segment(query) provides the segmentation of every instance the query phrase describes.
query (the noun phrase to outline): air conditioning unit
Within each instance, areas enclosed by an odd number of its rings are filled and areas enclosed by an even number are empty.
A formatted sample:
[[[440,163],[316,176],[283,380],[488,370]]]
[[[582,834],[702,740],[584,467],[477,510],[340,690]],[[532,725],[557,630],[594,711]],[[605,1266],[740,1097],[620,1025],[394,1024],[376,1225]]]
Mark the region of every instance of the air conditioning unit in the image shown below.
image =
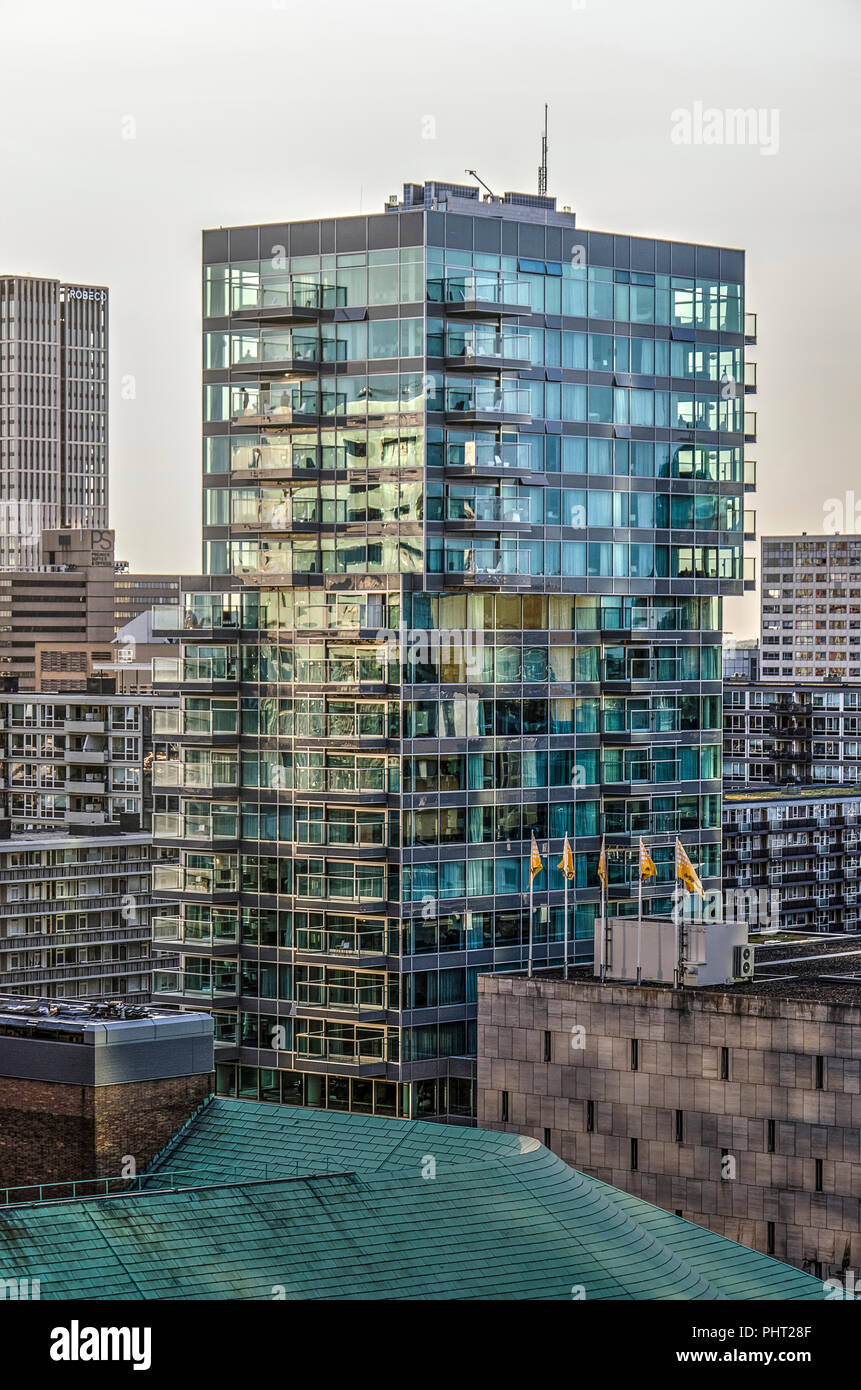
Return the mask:
[[[733,974],[736,979],[746,979],[753,978],[754,972],[754,949],[750,944],[733,947]]]

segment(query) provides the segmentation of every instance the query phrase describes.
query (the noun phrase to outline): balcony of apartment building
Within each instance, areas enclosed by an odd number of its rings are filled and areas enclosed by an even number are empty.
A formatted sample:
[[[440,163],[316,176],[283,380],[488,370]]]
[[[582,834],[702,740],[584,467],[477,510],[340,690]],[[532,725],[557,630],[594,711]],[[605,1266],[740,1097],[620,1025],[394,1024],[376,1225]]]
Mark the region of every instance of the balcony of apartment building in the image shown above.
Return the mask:
[[[179,685],[189,685],[212,690],[235,688],[238,677],[238,646],[222,647],[191,654],[184,654],[178,657],[153,657],[153,683],[173,690]]]
[[[276,374],[280,376],[313,377],[322,367],[339,360],[346,360],[346,343],[322,339],[318,328],[310,329],[298,328],[294,330],[263,330],[259,335],[249,332],[233,335],[230,368],[233,375],[248,373],[254,375]]]
[[[179,969],[167,970],[160,968],[164,963],[157,957],[154,961],[153,994],[167,1000],[185,1004],[196,1004],[206,1008],[219,1007],[234,1008],[238,1006],[240,994],[239,966],[237,961],[202,958],[183,958]]]
[[[203,845],[217,844],[222,848],[231,847],[238,843],[240,828],[240,810],[237,802],[183,802],[181,811],[153,812],[153,835],[159,841],[180,841]]]
[[[359,918],[348,918],[342,927],[294,926],[293,945],[294,961],[308,965],[325,965],[335,963],[360,964],[367,968],[384,968],[387,962],[386,924],[384,918],[377,921]]]
[[[181,916],[179,912],[173,914],[159,913],[152,916],[152,939],[154,947],[185,952],[230,957],[237,956],[240,944],[240,936],[237,909],[226,908],[221,910],[216,909],[208,920],[203,921]]]
[[[486,322],[477,324],[447,323],[442,346],[445,370],[484,370],[493,372],[527,370],[531,367],[531,345],[529,337],[514,330]]]
[[[531,423],[531,394],[528,388],[515,382],[471,380],[452,382],[447,378],[442,402],[446,425],[453,426],[466,424],[483,425],[522,425]]]
[[[539,543],[525,542],[503,545],[493,536],[486,540],[468,544],[447,541],[444,552],[444,571],[442,576],[444,584],[459,587],[466,585],[494,585],[506,588],[542,588],[544,581],[540,552],[543,548]]]
[[[496,440],[486,440],[446,441],[444,461],[445,477],[454,482],[466,476],[487,476],[497,478],[515,479],[527,476],[534,471],[531,451],[529,445],[516,439],[501,438]]]
[[[529,282],[524,279],[499,273],[475,271],[428,279],[428,301],[450,315],[468,317],[530,314],[531,310],[531,292]]]
[[[743,484],[745,493],[754,493],[757,489],[757,464],[755,460],[745,458],[743,466]]]
[[[239,481],[247,481],[251,478],[313,478],[320,469],[320,447],[314,442],[292,440],[287,435],[265,436],[237,436],[230,439],[230,474]],[[346,471],[348,456],[346,446],[332,446],[331,453],[332,466],[336,471]]]
[[[543,523],[543,497],[533,488],[502,485],[504,489],[501,493],[495,484],[447,483],[445,492],[443,515],[446,531],[454,534],[497,530],[502,526],[513,531],[515,535]]]
[[[757,314],[752,312],[745,312],[744,317],[744,333],[745,343],[752,345],[756,343],[757,339]]]
[[[214,854],[212,866],[194,867],[179,863],[155,861],[152,867],[152,893],[177,893],[192,897],[200,903],[213,905],[230,904],[239,892],[239,874],[235,854]]]
[[[233,284],[230,307],[231,317],[238,322],[307,323],[318,320],[321,312],[346,306],[347,295],[346,287],[337,287],[316,282],[307,277],[278,273],[263,278],[253,272],[245,272],[240,283]]]
[[[333,424],[335,415],[349,421],[349,414],[346,393],[306,386],[302,383],[281,381],[255,385],[244,386],[234,385],[230,387],[230,423],[234,426],[253,426],[270,429],[289,430],[316,427],[327,421]],[[367,400],[358,400],[353,403],[356,415],[366,416]],[[397,404],[392,404],[389,409],[397,410]]]
[[[154,790],[178,790],[217,794],[238,789],[239,782],[238,752],[230,753],[225,750],[211,757],[187,757],[183,760],[175,759],[154,761],[152,767],[152,785]]]

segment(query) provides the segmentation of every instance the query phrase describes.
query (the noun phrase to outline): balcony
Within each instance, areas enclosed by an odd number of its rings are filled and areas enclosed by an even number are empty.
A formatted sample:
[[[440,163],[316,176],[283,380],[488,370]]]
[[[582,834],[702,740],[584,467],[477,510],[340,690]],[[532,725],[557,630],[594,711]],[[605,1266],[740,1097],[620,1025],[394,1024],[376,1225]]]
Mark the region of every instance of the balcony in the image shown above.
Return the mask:
[[[94,796],[103,796],[106,792],[106,784],[105,780],[99,780],[83,777],[79,777],[72,775],[63,783],[63,790],[68,794],[74,794]]]
[[[285,584],[290,582],[293,573],[292,558],[292,550],[289,543],[282,549],[264,543],[256,548],[252,547],[246,552],[243,558],[234,560],[233,572],[250,583],[266,583],[274,578]]]
[[[165,943],[173,947],[186,946],[212,948],[218,951],[230,951],[239,944],[239,929],[235,914],[231,923],[226,929],[215,925],[183,919],[177,916],[153,916],[152,921],[152,937],[154,945]]]
[[[73,749],[66,748],[63,753],[64,763],[78,764],[86,766],[105,764],[109,758],[106,749],[95,750]]]
[[[444,468],[457,476],[477,474],[488,474],[492,476],[513,476],[533,472],[530,447],[525,443],[501,441],[493,442],[467,441],[461,444],[447,444]]]
[[[756,540],[756,510],[745,510],[743,514],[743,536],[744,540]]]
[[[167,971],[156,969],[153,976],[153,994],[190,1002],[198,1002],[205,1006],[219,1003],[238,1002],[239,994],[238,973],[235,966],[232,972],[220,972],[215,980],[180,970]]]
[[[506,385],[472,383],[462,386],[447,386],[444,395],[444,410],[447,424],[528,424],[531,420],[531,392],[526,388]]]
[[[447,523],[462,523],[466,526],[485,524],[510,526],[540,524],[541,518],[540,504],[543,498],[525,492],[515,497],[470,495],[466,497],[446,496],[445,519]],[[468,489],[460,488],[458,492],[464,492]]]
[[[746,394],[754,394],[757,389],[757,364],[754,362],[746,361],[744,365],[744,390]]]
[[[744,464],[743,479],[745,492],[755,492],[757,487],[757,464],[755,460],[744,459]]]
[[[274,385],[231,387],[230,421],[233,426],[252,426],[283,429],[305,429],[318,425],[322,419],[347,414],[347,394],[333,391],[305,390],[298,386]]]
[[[386,956],[386,931],[382,928],[374,930],[349,930],[333,931],[320,929],[296,928],[294,943],[294,952],[310,963],[334,959],[338,961],[361,961],[365,966],[376,965],[383,966]]]
[[[314,475],[319,463],[319,452],[317,446],[303,443],[295,449],[289,440],[283,438],[270,441],[263,439],[237,437],[231,440],[231,473],[242,475],[249,474],[259,477],[275,478]]]
[[[499,330],[490,324],[459,327],[447,326],[443,350],[446,369],[528,370],[531,365],[531,343],[528,336]]]
[[[298,277],[279,275],[257,284],[249,283],[234,286],[231,303],[231,315],[237,321],[288,323],[314,322],[322,311],[346,305],[346,288],[311,283]]]
[[[757,413],[754,411],[743,411],[744,421],[743,428],[745,441],[755,442],[757,437]]]
[[[743,557],[743,587],[745,591],[752,591],[756,589],[756,557]]]
[[[511,314],[527,314],[531,312],[531,293],[528,281],[496,274],[475,272],[428,281],[428,298],[431,303],[441,305],[447,313],[455,313],[469,316]]]
[[[317,372],[325,363],[336,360],[336,349],[343,345],[333,342],[323,342],[316,332],[294,333],[278,333],[274,331],[263,335],[253,349],[246,336],[234,342],[235,352],[241,351],[241,357],[235,356],[230,365],[233,375],[247,372],[253,374],[276,373],[280,376],[308,377]]]
[[[212,791],[232,790],[239,786],[238,766],[235,762],[222,764],[206,762],[182,762],[175,760],[156,760],[152,767],[152,786],[157,789],[174,789]]]
[[[107,731],[104,717],[93,716],[82,719],[64,719],[63,728],[66,733],[85,734],[103,734]]]
[[[154,736],[169,737],[179,735],[182,731],[182,712],[178,707],[166,708],[156,708],[152,712],[152,731]]]
[[[504,550],[491,547],[477,547],[464,550],[445,550],[445,584],[505,584],[529,586],[532,578],[534,561],[532,553],[528,551]]]
[[[745,342],[751,344],[755,344],[757,340],[757,317],[756,313],[750,312],[745,312],[744,317],[744,332]]]
[[[181,659],[177,657],[153,658],[153,683],[176,687],[180,684],[195,684],[203,686],[215,686],[221,684],[234,684],[237,678],[236,654],[232,653],[227,659],[220,656]]]

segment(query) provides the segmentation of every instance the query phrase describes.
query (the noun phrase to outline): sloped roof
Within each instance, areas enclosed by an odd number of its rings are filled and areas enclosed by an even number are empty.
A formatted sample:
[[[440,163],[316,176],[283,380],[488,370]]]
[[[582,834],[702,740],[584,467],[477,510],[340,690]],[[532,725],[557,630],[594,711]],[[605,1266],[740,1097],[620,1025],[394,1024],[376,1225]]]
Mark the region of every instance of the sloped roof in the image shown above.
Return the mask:
[[[0,1254],[3,1264],[41,1279],[41,1299],[361,1299],[571,1299],[573,1286],[582,1285],[587,1299],[822,1299],[822,1282],[575,1171],[533,1139],[507,1133],[216,1099],[179,1133],[146,1178],[144,1191],[107,1198],[36,1204],[0,1210]]]

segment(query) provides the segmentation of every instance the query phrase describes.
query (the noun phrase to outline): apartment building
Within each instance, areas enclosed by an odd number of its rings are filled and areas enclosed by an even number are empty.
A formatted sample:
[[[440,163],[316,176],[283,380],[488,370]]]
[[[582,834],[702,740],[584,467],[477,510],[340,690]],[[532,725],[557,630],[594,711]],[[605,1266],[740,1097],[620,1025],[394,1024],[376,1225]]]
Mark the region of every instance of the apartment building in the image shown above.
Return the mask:
[[[84,831],[128,829],[151,830],[151,776],[153,761],[167,757],[171,746],[153,738],[153,710],[175,709],[176,701],[164,696],[62,692],[0,697],[0,768],[2,772],[0,815],[16,833],[79,827]]]
[[[101,530],[108,527],[108,292],[106,288],[70,285],[48,278],[0,274],[0,569],[31,570],[40,564],[41,531],[54,529]]]
[[[525,962],[531,943],[540,965],[591,955],[602,833],[615,845],[610,890],[620,912],[635,910],[634,853],[643,834],[662,873],[648,893],[650,911],[669,910],[674,836],[680,833],[707,886],[720,882],[721,599],[754,583],[742,547],[754,524],[743,503],[753,481],[744,446],[755,437],[752,364],[745,357],[756,327],[744,306],[744,252],[583,230],[552,198],[513,194],[482,200],[473,186],[409,184],[382,214],[214,230],[204,234],[204,580],[185,585],[181,605],[155,620],[182,643],[180,656],[155,661],[156,679],[181,691],[180,712],[164,712],[179,750],[154,787],[156,840],[177,855],[156,873],[176,909],[156,929],[182,952],[182,969],[158,977],[158,999],[214,1011],[221,1092],[311,1105],[468,1120],[474,1115],[476,979],[480,971]],[[559,862],[566,833],[576,856],[567,924]],[[528,865],[533,834],[544,861],[529,922]]]
[[[824,932],[858,932],[861,902],[861,796],[858,789],[825,786],[814,788],[764,788],[758,791],[725,791],[723,812],[724,832],[724,889],[756,894],[768,892],[770,904],[777,903],[775,928]]]
[[[153,950],[151,917],[153,913],[152,878],[152,836],[144,832],[104,835],[73,835],[60,829],[56,834],[14,835],[0,842],[0,988],[6,993],[40,996],[47,999],[74,998],[83,996],[120,997],[132,1003],[150,999],[153,970],[174,963],[175,958]]]
[[[853,536],[805,534],[763,537],[761,572],[761,677],[766,680],[793,681],[818,680],[861,680],[861,538]]]
[[[861,778],[861,687],[811,681],[794,683],[727,681],[724,692],[724,783],[730,787],[762,787],[813,783],[827,786],[857,784]]]

